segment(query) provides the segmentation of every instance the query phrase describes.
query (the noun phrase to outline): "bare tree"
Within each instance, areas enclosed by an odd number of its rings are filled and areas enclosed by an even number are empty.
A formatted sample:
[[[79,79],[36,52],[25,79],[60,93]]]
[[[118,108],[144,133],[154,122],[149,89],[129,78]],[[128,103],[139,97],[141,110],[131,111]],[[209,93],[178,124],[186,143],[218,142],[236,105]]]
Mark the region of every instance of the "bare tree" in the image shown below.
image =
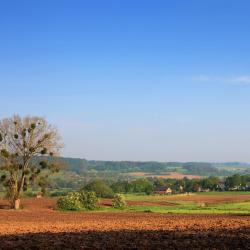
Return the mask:
[[[21,118],[17,115],[15,115],[11,118],[4,119],[0,121],[0,169],[2,174],[0,180],[6,188],[8,198],[13,209],[20,209],[20,201],[23,191],[26,191],[28,186],[36,183],[43,188],[44,188],[47,179],[50,174],[59,170],[59,166],[55,160],[59,156],[59,152],[62,147],[58,133],[56,128],[47,123],[46,120],[40,117],[28,117]]]

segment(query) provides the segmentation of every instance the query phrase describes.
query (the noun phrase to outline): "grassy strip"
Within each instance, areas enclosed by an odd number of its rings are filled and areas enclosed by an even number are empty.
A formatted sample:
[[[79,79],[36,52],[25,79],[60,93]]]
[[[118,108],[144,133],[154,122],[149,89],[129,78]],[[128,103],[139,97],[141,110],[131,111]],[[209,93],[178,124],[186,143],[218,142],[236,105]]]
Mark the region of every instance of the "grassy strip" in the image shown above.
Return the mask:
[[[250,195],[250,191],[228,191],[220,192],[213,191],[209,192],[198,192],[194,194],[201,195],[209,195],[207,196],[211,195],[216,196],[231,195]]]
[[[180,197],[185,197],[185,195],[183,194],[171,195],[171,196],[163,195],[148,195],[137,193],[139,194],[124,194],[125,199],[128,201],[153,201],[151,202],[158,201],[167,200],[168,197],[173,197],[173,196]],[[224,192],[199,192],[190,194],[190,196],[195,195],[199,195],[216,196],[233,195],[237,196],[238,195],[250,195],[250,192],[248,191],[226,191]]]
[[[202,207],[194,203],[185,203],[174,206],[129,206],[127,211],[146,212],[169,213],[180,214],[249,214],[250,216],[250,201],[246,201],[244,202],[240,202],[228,203],[213,205]]]

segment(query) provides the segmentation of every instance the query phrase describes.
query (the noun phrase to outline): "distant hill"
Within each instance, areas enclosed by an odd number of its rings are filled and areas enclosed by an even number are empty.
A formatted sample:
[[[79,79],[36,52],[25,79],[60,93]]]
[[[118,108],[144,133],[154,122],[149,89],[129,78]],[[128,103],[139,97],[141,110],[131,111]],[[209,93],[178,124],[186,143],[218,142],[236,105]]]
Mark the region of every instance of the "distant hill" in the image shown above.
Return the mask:
[[[217,166],[232,167],[246,167],[250,168],[250,163],[240,162],[226,162],[224,163],[213,163],[213,165]]]
[[[134,161],[98,161],[90,160],[75,158],[61,158],[62,161],[66,163],[68,171],[74,172],[80,175],[85,175],[88,173],[97,173],[95,174],[106,172],[104,173],[124,174],[134,172],[158,173],[167,172],[177,172],[187,174],[203,176],[226,176],[234,173],[243,172],[250,172],[250,165],[246,163],[216,163],[194,162],[189,162],[185,163],[179,162],[158,162],[152,161],[148,162]],[[239,168],[238,170],[230,169],[230,167],[235,168]]]

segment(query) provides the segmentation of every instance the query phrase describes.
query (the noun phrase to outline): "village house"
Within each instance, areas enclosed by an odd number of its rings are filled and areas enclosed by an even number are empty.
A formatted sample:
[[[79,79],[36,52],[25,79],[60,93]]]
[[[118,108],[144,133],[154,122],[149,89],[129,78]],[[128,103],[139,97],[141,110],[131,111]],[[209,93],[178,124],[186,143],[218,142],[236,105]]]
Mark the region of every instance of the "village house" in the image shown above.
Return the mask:
[[[216,191],[225,191],[226,190],[225,179],[220,179],[218,185],[216,187]]]
[[[169,187],[161,186],[163,187],[158,187],[154,190],[154,194],[167,195],[173,194],[172,193],[172,189]]]
[[[200,192],[209,192],[211,190],[208,188],[203,188],[199,187],[197,191]]]
[[[184,187],[181,185],[173,185],[175,186],[171,186],[173,187],[171,188],[173,193],[183,193],[184,191]]]

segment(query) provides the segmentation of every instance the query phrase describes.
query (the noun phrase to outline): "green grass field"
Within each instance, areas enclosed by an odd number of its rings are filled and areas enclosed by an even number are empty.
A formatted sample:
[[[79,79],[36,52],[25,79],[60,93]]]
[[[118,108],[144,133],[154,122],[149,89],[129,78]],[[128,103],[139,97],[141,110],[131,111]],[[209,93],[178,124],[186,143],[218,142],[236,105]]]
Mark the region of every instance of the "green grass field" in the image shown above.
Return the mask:
[[[224,203],[214,204],[209,204],[190,201],[183,201],[182,196],[175,196],[181,198],[175,201],[169,200],[172,206],[158,205],[131,205],[126,208],[125,211],[142,212],[168,213],[185,214],[250,214],[250,200],[247,199],[243,201],[233,201]],[[168,197],[166,196],[147,195],[139,194],[126,194],[125,197],[126,201],[137,201],[141,202],[145,201],[155,203],[162,201],[168,201]],[[242,196],[246,195],[250,195],[250,192],[209,192],[207,193],[197,193],[193,195],[198,196],[217,196],[222,197],[226,195],[235,196],[239,195]],[[109,209],[113,210],[112,208]]]
[[[146,195],[142,193],[136,193],[138,194],[132,193],[134,194],[124,194],[124,198],[125,196],[126,200],[139,201],[147,200],[147,201],[151,199],[151,200],[155,200],[156,198],[159,200],[165,199],[168,196],[160,195]],[[193,194],[196,195],[209,195],[217,196],[234,195],[250,195],[250,191],[229,191],[219,192],[213,191],[211,192],[198,192]]]
[[[197,192],[196,195],[213,195],[217,196],[230,195],[250,195],[250,191],[228,191],[220,192],[213,191],[209,192]]]
[[[245,202],[227,203],[223,204],[204,206],[206,207],[201,207],[198,205],[194,203],[186,203],[178,204],[175,206],[131,206],[127,209],[128,211],[147,212],[167,213],[184,214],[250,214],[250,200]]]
[[[209,205],[204,207],[200,207],[200,206],[194,203],[188,203],[188,202],[180,204],[176,204],[176,206],[162,206],[156,205],[157,206],[148,205],[150,206],[144,205],[135,205],[129,206],[126,208],[122,210],[118,210],[111,207],[102,207],[96,212],[134,212],[157,213],[161,213],[184,214],[239,214],[250,215],[250,201],[244,201],[246,202],[224,203],[225,204]]]

